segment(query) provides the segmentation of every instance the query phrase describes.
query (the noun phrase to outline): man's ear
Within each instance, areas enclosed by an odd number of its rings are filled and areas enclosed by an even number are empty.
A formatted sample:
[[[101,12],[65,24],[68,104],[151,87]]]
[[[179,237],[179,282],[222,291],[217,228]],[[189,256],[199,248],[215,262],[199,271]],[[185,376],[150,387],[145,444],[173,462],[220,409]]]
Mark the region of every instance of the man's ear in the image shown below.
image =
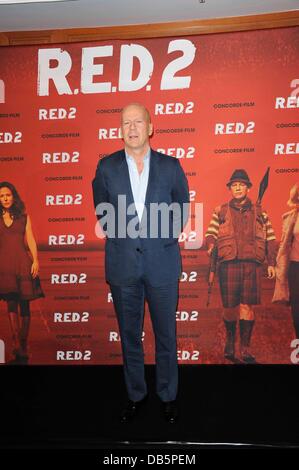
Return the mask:
[[[153,129],[153,125],[151,122],[149,125],[149,131],[148,134],[150,138],[153,134],[154,128]]]

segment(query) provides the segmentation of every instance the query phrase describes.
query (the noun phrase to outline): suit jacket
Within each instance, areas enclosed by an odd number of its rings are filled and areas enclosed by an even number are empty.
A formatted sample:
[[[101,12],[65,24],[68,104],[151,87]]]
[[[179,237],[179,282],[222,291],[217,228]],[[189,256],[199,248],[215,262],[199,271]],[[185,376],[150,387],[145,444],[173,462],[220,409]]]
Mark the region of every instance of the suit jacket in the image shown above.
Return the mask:
[[[296,221],[299,213],[295,210],[291,210],[282,216],[283,220],[282,235],[278,252],[276,260],[276,274],[274,294],[272,300],[273,303],[289,303],[290,297],[288,282],[288,272],[290,260],[290,254],[292,246],[293,238],[293,232]]]
[[[97,215],[106,234],[105,257],[105,271],[107,283],[118,285],[128,285],[137,281],[140,276],[140,262],[142,262],[143,272],[148,282],[153,286],[160,286],[169,284],[177,281],[181,273],[181,260],[178,242],[178,237],[189,216],[186,210],[179,216],[170,211],[166,221],[156,217],[151,217],[150,207],[151,203],[166,203],[168,206],[176,202],[182,210],[184,204],[189,203],[189,193],[187,179],[178,160],[151,150],[149,175],[145,203],[145,210],[140,224],[135,209],[128,168],[124,149],[100,160],[96,171],[96,175],[92,183],[95,209],[100,203],[110,203],[115,211],[115,233],[107,228],[107,211]],[[130,223],[136,227],[136,234],[134,238],[128,236],[125,229]],[[119,201],[119,195],[125,196],[125,203]],[[150,237],[153,228],[156,233],[156,237]],[[118,210],[122,215],[122,220],[117,218]],[[165,222],[169,232],[165,237]]]

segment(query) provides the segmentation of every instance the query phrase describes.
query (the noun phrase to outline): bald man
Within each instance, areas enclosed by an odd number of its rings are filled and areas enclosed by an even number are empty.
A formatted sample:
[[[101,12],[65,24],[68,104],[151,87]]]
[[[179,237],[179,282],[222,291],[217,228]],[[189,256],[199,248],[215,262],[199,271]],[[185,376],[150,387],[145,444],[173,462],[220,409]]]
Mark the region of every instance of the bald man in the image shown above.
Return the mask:
[[[146,402],[148,392],[144,372],[144,356],[142,339],[145,299],[148,303],[155,339],[156,379],[156,391],[162,403],[163,416],[170,423],[174,423],[178,417],[177,400],[178,378],[176,332],[176,312],[178,297],[178,284],[181,272],[181,261],[178,237],[188,217],[189,192],[186,177],[178,160],[150,149],[150,138],[154,132],[149,112],[141,103],[131,103],[121,111],[121,131],[125,148],[100,160],[93,183],[93,195],[97,216],[106,235],[105,256],[105,268],[106,280],[110,285],[121,338],[125,380],[128,396],[128,403],[122,411],[120,417],[123,424],[133,419]]]

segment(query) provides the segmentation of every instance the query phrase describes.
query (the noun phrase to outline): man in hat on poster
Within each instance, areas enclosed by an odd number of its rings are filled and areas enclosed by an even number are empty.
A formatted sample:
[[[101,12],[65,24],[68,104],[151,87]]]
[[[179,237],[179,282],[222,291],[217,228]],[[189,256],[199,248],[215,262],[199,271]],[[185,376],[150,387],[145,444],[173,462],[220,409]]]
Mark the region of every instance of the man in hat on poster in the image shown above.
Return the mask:
[[[262,210],[260,203],[253,203],[248,196],[252,184],[247,173],[244,169],[236,169],[227,184],[232,197],[230,201],[215,208],[212,218],[206,233],[206,242],[209,256],[217,249],[217,261],[219,265],[219,279],[221,295],[224,310],[223,317],[226,330],[226,342],[224,352],[225,358],[235,363],[235,341],[237,321],[239,318],[240,340],[240,351],[242,361],[246,363],[256,363],[255,358],[250,349],[250,342],[255,321],[253,306],[261,303],[261,285],[262,265],[266,258],[268,263],[268,278],[272,280],[275,276],[275,266],[276,248],[275,235],[267,213]]]

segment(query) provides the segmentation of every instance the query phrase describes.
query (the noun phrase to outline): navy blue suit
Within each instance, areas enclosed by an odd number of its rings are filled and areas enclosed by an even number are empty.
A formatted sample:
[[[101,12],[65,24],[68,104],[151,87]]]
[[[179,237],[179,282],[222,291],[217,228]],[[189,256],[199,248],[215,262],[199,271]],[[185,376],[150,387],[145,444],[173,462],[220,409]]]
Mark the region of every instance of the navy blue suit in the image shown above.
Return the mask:
[[[148,393],[144,377],[144,358],[142,344],[142,336],[144,309],[144,299],[148,302],[156,343],[156,384],[157,392],[162,401],[170,401],[175,399],[177,391],[176,323],[175,317],[178,295],[178,282],[181,272],[181,257],[177,238],[187,218],[187,212],[183,210],[179,217],[170,211],[166,222],[158,218],[150,217],[152,203],[171,205],[175,203],[180,207],[189,202],[189,193],[187,180],[178,160],[151,150],[149,176],[145,202],[145,209],[141,222],[138,222],[124,149],[102,159],[99,163],[93,183],[94,206],[103,203],[110,203],[117,214],[120,209],[118,195],[126,195],[125,212],[132,203],[134,209],[120,222],[116,220],[114,234],[108,228],[105,250],[105,268],[106,280],[110,285],[118,321],[122,345],[125,376],[129,398],[135,402],[141,399]],[[136,226],[136,237],[132,238],[126,235],[123,230],[130,222]],[[97,217],[103,222],[103,214]],[[155,232],[155,237],[151,237],[151,230]]]

